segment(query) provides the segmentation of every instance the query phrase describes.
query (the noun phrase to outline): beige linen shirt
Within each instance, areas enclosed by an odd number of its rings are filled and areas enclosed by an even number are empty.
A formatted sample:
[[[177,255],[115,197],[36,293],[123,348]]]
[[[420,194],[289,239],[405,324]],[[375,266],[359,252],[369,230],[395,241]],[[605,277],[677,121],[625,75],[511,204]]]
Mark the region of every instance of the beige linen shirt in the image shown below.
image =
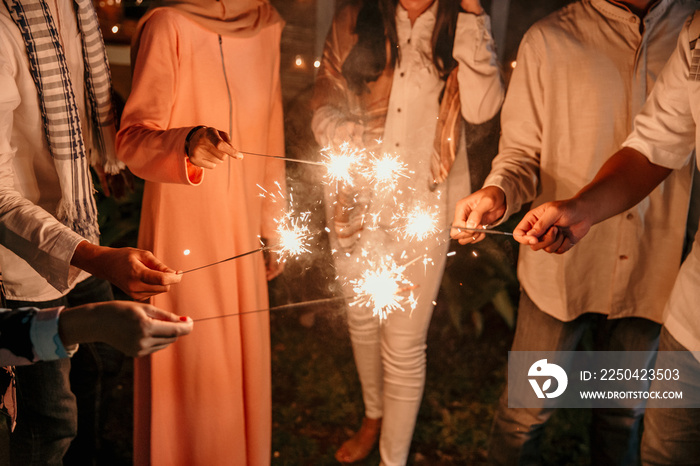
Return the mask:
[[[664,69],[647,103],[635,121],[635,130],[623,144],[644,153],[654,164],[680,170],[693,160],[687,154],[694,147],[700,146],[700,128],[697,123],[700,119],[700,40],[700,12],[696,12],[679,36],[677,48]],[[683,264],[666,308],[665,326],[678,342],[691,351],[700,352],[700,233],[695,238],[691,252]],[[700,353],[695,353],[696,358],[700,358]]]
[[[648,12],[641,25],[639,18],[623,7],[604,0],[584,0],[567,6],[535,24],[524,36],[502,112],[502,135],[499,151],[485,184],[503,188],[508,206],[505,219],[531,200],[535,206],[548,201],[570,197],[591,180],[608,157],[616,151],[632,129],[634,117],[642,107],[660,71],[673,50],[681,27],[698,2],[661,0]],[[613,318],[635,316],[662,322],[664,308],[680,265],[689,199],[692,167],[688,164],[672,175],[648,197],[635,207],[593,227],[585,238],[568,254],[556,255],[521,247],[517,274],[523,288],[538,307],[560,320],[569,321],[584,313],[601,313]]]
[[[31,301],[44,301],[56,299],[64,295],[77,283],[90,275],[69,265],[76,246],[83,238],[59,222],[54,216],[61,197],[58,175],[44,135],[37,92],[31,74],[23,38],[4,5],[0,5],[0,245],[0,264],[8,299]],[[47,2],[60,34],[85,135],[88,133],[83,81],[84,67],[82,53],[82,43],[72,2]]]

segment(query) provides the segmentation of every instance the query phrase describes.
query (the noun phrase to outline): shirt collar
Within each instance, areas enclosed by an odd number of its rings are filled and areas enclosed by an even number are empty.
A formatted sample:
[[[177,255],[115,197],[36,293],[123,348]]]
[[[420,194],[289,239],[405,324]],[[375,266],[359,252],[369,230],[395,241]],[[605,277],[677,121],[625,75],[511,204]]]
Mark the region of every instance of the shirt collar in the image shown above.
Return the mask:
[[[626,22],[627,23],[639,22],[639,18],[624,5],[613,0],[589,0],[593,7],[606,17]],[[643,19],[646,22],[656,22],[668,9],[674,0],[657,0],[652,6]]]

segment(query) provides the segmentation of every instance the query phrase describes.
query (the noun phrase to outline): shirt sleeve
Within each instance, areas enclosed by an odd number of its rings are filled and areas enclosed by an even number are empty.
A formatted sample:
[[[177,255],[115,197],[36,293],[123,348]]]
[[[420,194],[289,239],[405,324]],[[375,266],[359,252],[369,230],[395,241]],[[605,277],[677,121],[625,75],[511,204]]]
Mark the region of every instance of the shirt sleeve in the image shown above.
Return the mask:
[[[40,361],[54,360],[72,356],[77,349],[77,344],[65,349],[61,341],[58,330],[58,319],[63,307],[41,310],[34,308],[28,307],[11,310],[7,309],[0,309],[0,365],[4,366],[15,365],[25,365]]]
[[[517,66],[513,72],[501,113],[501,126],[502,130],[498,155],[493,159],[491,171],[485,181],[484,186],[497,186],[505,192],[507,209],[502,221],[520,210],[524,204],[533,200],[538,194],[540,158],[542,143],[543,109],[543,81],[540,74],[542,69],[540,57],[533,42],[532,32],[528,32],[521,43],[517,58]]]
[[[84,238],[63,225],[52,215],[23,196],[15,187],[16,174],[13,167],[17,148],[12,146],[12,135],[15,112],[22,101],[14,76],[13,61],[0,50],[0,243],[24,260],[60,292],[68,289],[69,283],[80,271],[69,264],[76,247]],[[0,41],[6,41],[6,38],[0,35]],[[12,49],[8,46],[5,50]]]
[[[477,15],[459,12],[453,50],[453,56],[459,65],[458,74],[462,115],[468,122],[476,124],[485,122],[495,116],[501,106],[504,96],[504,88],[496,53],[494,41],[491,32],[490,18],[487,14]]]
[[[700,49],[690,50],[688,27],[688,23],[679,36],[677,48],[663,69],[644,106],[635,119],[633,131],[622,145],[637,150],[646,156],[652,163],[672,169],[682,168],[692,156],[695,145],[696,124],[691,111],[690,86],[700,86],[700,76],[696,75],[694,79],[690,76],[691,56],[700,61]],[[699,17],[694,21],[700,21]]]
[[[123,112],[120,130],[116,140],[117,155],[129,168],[134,174],[149,181],[195,185],[201,184],[204,170],[191,164],[185,153],[185,140],[192,127],[185,127],[168,129],[171,110],[174,104],[178,77],[178,32],[176,23],[170,19],[169,13],[165,11],[156,11],[144,24],[134,65],[132,89]]]

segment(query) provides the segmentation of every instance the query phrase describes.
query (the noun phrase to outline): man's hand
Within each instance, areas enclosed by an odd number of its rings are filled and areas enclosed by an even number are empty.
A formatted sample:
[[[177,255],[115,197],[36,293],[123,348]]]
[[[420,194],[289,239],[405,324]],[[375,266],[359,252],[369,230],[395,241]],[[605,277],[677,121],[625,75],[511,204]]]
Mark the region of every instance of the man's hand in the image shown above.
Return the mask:
[[[211,127],[200,127],[190,137],[186,149],[186,153],[191,163],[196,166],[207,169],[212,169],[225,161],[228,156],[239,160],[243,158],[242,154],[232,146],[228,134]]]
[[[72,265],[88,272],[98,278],[106,279],[121,289],[134,299],[144,300],[156,294],[167,292],[172,284],[180,283],[181,275],[158,260],[151,252],[133,248],[112,248],[94,245],[85,240],[78,244],[71,260]]]
[[[581,203],[575,198],[570,200],[545,203],[529,211],[516,227],[513,235],[515,240],[523,244],[530,245],[534,251],[543,249],[547,252],[561,254],[569,250],[585,236],[592,225],[591,217],[587,215]]]
[[[456,206],[454,219],[452,223],[451,237],[458,240],[461,245],[481,241],[486,234],[470,231],[459,230],[464,227],[472,229],[497,222],[505,213],[506,209],[505,198],[505,194],[500,188],[493,186],[488,186],[477,191],[459,201]]]

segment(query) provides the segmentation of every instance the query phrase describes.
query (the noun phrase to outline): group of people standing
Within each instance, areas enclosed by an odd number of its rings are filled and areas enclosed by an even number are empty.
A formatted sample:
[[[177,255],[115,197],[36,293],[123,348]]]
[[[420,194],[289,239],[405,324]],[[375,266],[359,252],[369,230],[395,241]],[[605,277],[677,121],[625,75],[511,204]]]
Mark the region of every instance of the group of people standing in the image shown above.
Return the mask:
[[[81,370],[78,361],[100,368],[116,349],[137,357],[135,371],[134,465],[263,465],[271,463],[271,388],[269,314],[244,312],[268,308],[267,282],[282,272],[283,265],[274,254],[256,254],[184,276],[178,272],[278,242],[275,220],[283,216],[285,205],[259,193],[285,191],[284,162],[245,154],[284,154],[279,52],[283,21],[267,0],[162,0],[140,20],[132,45],[132,88],[116,135],[111,102],[109,72],[95,14],[90,0],[5,0],[0,12],[0,258],[9,310],[0,323],[13,324],[24,343],[12,342],[3,364],[33,363],[16,368],[3,404],[18,414],[9,452],[12,464],[97,464],[100,418],[99,371]],[[352,0],[339,5],[326,42],[312,101],[312,131],[321,146],[349,145],[375,153],[395,153],[414,175],[400,181],[401,203],[431,205],[437,222],[462,244],[481,240],[484,234],[465,229],[499,224],[531,202],[534,207],[514,232],[521,244],[517,273],[522,287],[513,351],[574,351],[585,331],[593,331],[598,351],[655,351],[661,334],[662,349],[700,351],[700,320],[692,312],[698,283],[697,248],[693,249],[680,274],[693,173],[695,126],[692,83],[698,80],[694,50],[700,31],[696,0],[579,0],[539,21],[524,36],[506,95],[487,16],[479,0]],[[326,194],[328,224],[338,278],[348,296],[366,257],[406,250],[430,259],[408,266],[404,274],[419,287],[415,307],[381,322],[366,307],[345,306],[365,408],[362,426],[335,454],[342,464],[363,460],[378,442],[382,465],[406,464],[425,381],[427,330],[444,268],[447,238],[407,242],[397,237],[391,223],[395,199],[365,185],[347,185]],[[90,165],[107,192],[125,166],[145,181],[138,249],[100,247]],[[553,411],[509,408],[504,393],[494,420],[489,461],[498,464],[537,464],[542,428]],[[641,461],[647,464],[690,464],[700,456],[699,421],[686,411],[655,410],[645,427]],[[643,410],[594,410],[591,445],[594,464],[637,464]],[[479,124],[496,116],[501,111],[501,146],[486,179],[476,171],[486,154],[466,153],[464,122]],[[151,305],[113,301],[109,282]],[[205,331],[193,330],[192,320],[223,317]],[[69,366],[75,343],[83,343]]]

